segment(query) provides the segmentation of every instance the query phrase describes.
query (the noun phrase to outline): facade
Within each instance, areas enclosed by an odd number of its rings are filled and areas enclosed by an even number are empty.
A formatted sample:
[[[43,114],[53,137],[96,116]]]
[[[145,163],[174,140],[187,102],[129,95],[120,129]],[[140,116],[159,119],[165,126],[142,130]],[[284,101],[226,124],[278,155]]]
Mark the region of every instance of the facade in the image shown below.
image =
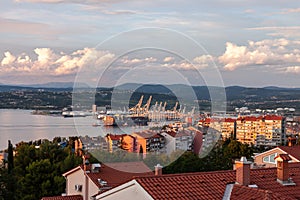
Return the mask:
[[[229,138],[234,137],[236,128],[236,119],[230,118],[226,118],[222,121],[221,122],[221,131],[220,129],[221,133],[222,139],[225,139]]]
[[[109,152],[113,152],[117,150],[118,149],[120,149],[122,141],[122,137],[125,135],[108,134],[105,137],[105,139],[107,143],[108,147],[107,148]]]
[[[135,137],[131,135],[124,135],[121,140],[121,147],[122,149],[127,151],[128,152],[137,152],[137,141],[136,137]]]
[[[256,117],[252,116],[240,117],[236,120],[236,139],[241,142],[251,145],[252,144],[258,146],[276,146],[280,145],[284,142],[285,138],[284,126],[283,121],[283,117],[274,115],[268,115],[264,116]]]
[[[100,136],[96,137],[83,136],[85,137],[80,136],[79,139],[80,147],[81,145],[82,150],[90,152],[90,151],[97,150],[108,150],[108,144],[104,138]]]
[[[220,132],[221,134],[222,139],[226,139],[234,136],[235,135],[236,125],[236,119],[230,118],[219,119],[213,118],[206,118],[198,121],[198,126],[204,128],[209,128],[214,129]]]
[[[136,148],[137,152],[143,152],[144,157],[147,153],[152,152],[163,152],[166,150],[164,149],[165,143],[165,138],[157,132],[155,131],[150,130],[147,130],[139,132],[135,132],[131,135],[136,138]]]
[[[300,146],[294,146],[290,147],[286,146],[280,146],[275,148],[274,148],[265,152],[258,154],[254,156],[254,167],[262,167],[266,168],[271,167],[276,167],[276,164],[275,157],[280,154],[289,154],[291,161],[288,162],[300,162]]]
[[[259,126],[259,124],[257,118],[253,116],[247,116],[245,117],[239,117],[236,121],[236,140],[241,141],[239,142],[245,143],[251,145],[251,144],[255,144],[255,142],[257,134],[257,130]]]
[[[180,150],[186,151],[190,151],[192,150],[193,140],[193,135],[191,131],[187,130],[181,130],[176,132],[174,131],[170,131],[162,132],[161,135],[165,138],[166,144],[166,151],[168,155],[175,151]]]
[[[220,132],[223,140],[224,139],[232,137],[239,141],[250,145],[263,146],[276,146],[280,145],[284,143],[286,139],[285,134],[284,120],[282,116],[270,115],[258,116],[260,117],[252,116],[243,116],[236,119],[232,118],[224,118],[224,119],[206,118],[198,121],[198,127],[210,129],[208,128],[214,129]]]

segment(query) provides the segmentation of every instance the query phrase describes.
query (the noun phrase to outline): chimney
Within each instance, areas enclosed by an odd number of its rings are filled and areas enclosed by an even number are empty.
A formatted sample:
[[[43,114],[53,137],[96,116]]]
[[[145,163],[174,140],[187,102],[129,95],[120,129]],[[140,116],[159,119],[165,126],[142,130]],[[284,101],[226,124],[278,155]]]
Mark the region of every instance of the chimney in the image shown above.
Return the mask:
[[[159,164],[158,163],[155,167],[155,175],[157,175],[155,176],[162,175],[162,169],[163,167]]]
[[[86,172],[90,170],[90,164],[88,158],[91,157],[87,154],[85,155],[83,155],[83,161],[84,171]]]
[[[275,159],[277,163],[277,181],[283,185],[294,185],[295,183],[293,182],[289,176],[289,170],[288,161],[292,160],[291,159],[288,154],[279,154],[279,155],[275,157]]]
[[[250,168],[251,162],[247,161],[246,157],[241,157],[240,161],[235,161],[236,175],[236,183],[242,185],[246,186],[250,185]]]

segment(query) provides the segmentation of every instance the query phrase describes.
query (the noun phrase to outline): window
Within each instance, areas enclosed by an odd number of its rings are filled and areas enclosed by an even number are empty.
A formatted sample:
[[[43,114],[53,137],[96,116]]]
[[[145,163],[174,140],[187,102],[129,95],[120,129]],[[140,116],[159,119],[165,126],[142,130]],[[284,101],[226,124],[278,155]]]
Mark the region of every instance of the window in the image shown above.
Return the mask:
[[[274,163],[276,163],[275,158],[277,155],[277,153],[276,153],[263,157],[263,162],[268,163],[276,164]]]
[[[77,185],[76,183],[75,188],[75,190],[79,192],[83,191],[82,190],[82,185]]]

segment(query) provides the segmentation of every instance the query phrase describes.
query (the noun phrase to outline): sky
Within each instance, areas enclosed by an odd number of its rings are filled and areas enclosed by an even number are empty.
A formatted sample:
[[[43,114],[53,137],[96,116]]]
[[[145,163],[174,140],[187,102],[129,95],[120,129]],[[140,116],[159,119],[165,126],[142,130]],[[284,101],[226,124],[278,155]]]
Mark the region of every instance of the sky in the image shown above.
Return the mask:
[[[252,87],[277,86],[282,87],[300,87],[300,5],[298,0],[267,0],[263,1],[255,0],[238,1],[234,0],[212,0],[208,1],[194,0],[155,0],[151,1],[141,0],[0,0],[0,84],[31,84],[51,82],[84,82],[90,85],[109,86],[129,82],[170,84],[177,83],[182,83],[194,85],[223,85],[227,86],[236,85]]]

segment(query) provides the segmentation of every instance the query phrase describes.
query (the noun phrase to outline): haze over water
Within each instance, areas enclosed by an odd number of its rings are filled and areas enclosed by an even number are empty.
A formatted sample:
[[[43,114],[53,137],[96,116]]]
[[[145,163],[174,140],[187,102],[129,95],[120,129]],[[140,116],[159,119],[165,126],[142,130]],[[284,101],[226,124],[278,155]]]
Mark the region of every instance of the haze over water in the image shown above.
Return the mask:
[[[6,149],[8,144],[8,140],[11,140],[14,145],[17,143],[22,141],[27,142],[33,140],[43,139],[47,139],[51,140],[55,137],[83,136],[87,135],[92,136],[104,136],[108,133],[113,133],[117,134],[126,133],[131,133],[132,131],[136,131],[147,128],[145,127],[122,127],[122,129],[117,128],[113,127],[105,127],[101,126],[93,127],[92,124],[98,122],[91,116],[87,117],[73,118],[64,118],[60,116],[32,115],[30,110],[22,110],[0,109],[0,150]]]

